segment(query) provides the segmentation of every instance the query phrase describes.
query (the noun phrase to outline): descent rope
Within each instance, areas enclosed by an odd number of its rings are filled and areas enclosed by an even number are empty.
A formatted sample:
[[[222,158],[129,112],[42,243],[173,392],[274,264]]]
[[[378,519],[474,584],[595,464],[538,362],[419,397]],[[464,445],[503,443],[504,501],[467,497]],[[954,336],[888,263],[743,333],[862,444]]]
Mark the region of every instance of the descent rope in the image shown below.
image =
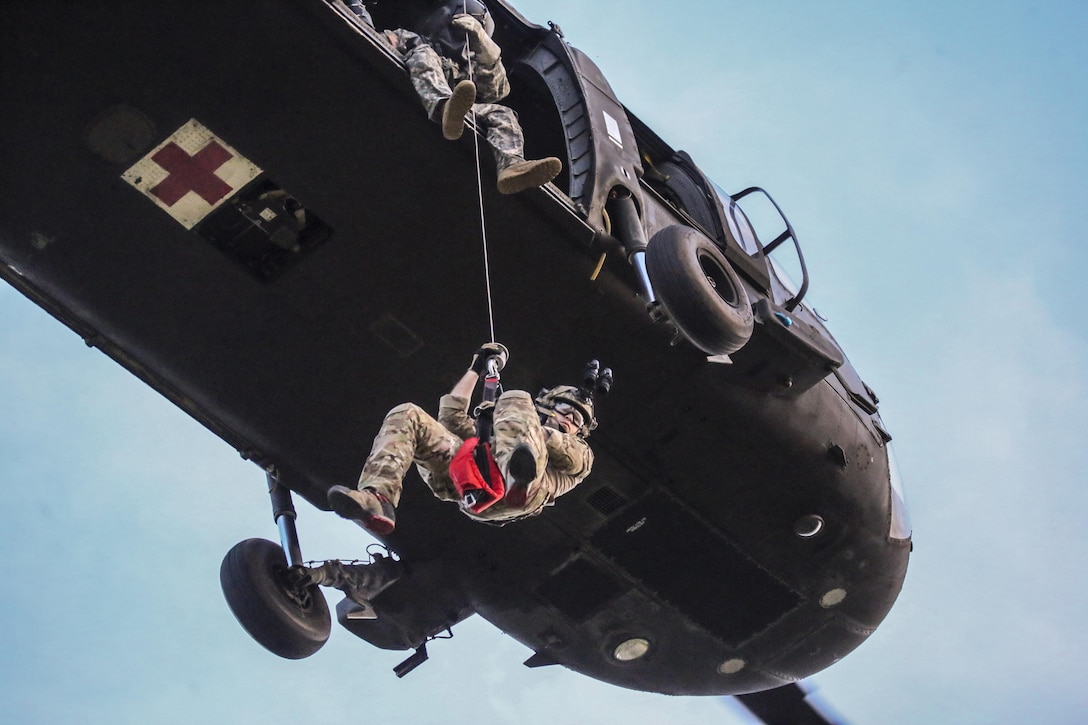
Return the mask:
[[[480,142],[477,126],[475,103],[472,104],[471,111],[476,168],[477,198],[478,196],[483,261],[490,339],[491,343],[496,341],[495,333],[494,314],[488,249],[483,191]],[[468,33],[466,33],[465,50],[465,55],[467,62],[469,80],[475,83],[474,78],[472,54],[469,45]],[[463,4],[463,12],[467,15],[467,0]]]

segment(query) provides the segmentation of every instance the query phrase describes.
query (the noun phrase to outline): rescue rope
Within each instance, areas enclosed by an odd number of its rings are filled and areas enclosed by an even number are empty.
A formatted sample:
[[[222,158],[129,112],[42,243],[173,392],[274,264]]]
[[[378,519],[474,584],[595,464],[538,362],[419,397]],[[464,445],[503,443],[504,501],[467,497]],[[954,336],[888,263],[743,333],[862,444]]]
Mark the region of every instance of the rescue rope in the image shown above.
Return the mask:
[[[472,131],[475,153],[477,193],[478,198],[483,262],[490,341],[496,342],[493,302],[486,228],[486,217],[484,204],[480,141],[477,129],[477,119],[474,102],[471,108]],[[468,33],[466,33],[465,48],[469,80],[475,84],[472,55],[469,42]],[[467,0],[463,4],[463,12],[467,15]]]

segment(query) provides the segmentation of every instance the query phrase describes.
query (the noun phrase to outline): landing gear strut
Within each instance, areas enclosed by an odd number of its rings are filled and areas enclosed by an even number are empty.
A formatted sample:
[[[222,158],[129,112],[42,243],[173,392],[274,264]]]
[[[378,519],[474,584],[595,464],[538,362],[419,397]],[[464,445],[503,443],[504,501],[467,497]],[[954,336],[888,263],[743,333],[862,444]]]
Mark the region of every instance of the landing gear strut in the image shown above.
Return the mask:
[[[273,653],[288,659],[300,659],[310,656],[324,645],[331,633],[331,616],[328,605],[319,588],[305,572],[295,524],[296,514],[289,489],[278,482],[275,469],[267,471],[267,479],[274,517],[280,530],[281,545],[262,539],[248,539],[234,546],[227,554],[222,563],[220,573],[221,584],[229,607],[243,627],[257,642]]]

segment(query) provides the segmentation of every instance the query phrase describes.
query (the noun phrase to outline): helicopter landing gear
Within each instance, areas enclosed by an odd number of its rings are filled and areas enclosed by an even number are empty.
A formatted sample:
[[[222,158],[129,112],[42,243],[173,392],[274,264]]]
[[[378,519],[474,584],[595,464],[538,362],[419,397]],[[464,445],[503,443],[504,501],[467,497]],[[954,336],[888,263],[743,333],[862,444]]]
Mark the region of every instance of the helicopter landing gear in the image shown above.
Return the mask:
[[[275,469],[270,467],[266,472],[274,516],[280,531],[281,545],[262,539],[247,539],[234,546],[223,559],[220,572],[221,585],[229,607],[244,629],[260,644],[273,653],[288,659],[300,659],[310,656],[324,645],[331,633],[331,616],[327,602],[315,582],[305,573],[295,526],[296,515],[289,488],[279,483]]]
[[[324,645],[331,633],[331,616],[327,602],[315,582],[305,573],[295,526],[296,515],[289,488],[279,483],[275,468],[269,468],[266,473],[274,516],[280,531],[281,545],[262,539],[248,539],[234,546],[224,558],[220,572],[221,585],[229,607],[244,629],[260,644],[273,653],[288,659],[300,659],[310,656]]]
[[[261,645],[276,655],[290,659],[300,659],[310,656],[323,646],[330,636],[332,619],[328,605],[319,587],[324,586],[338,589],[359,606],[350,618],[357,619],[373,619],[378,617],[369,601],[399,579],[404,568],[399,560],[375,553],[370,563],[344,563],[337,560],[324,561],[314,566],[306,566],[303,562],[295,524],[296,514],[289,489],[278,481],[275,469],[267,471],[269,492],[281,540],[279,545],[264,539],[248,539],[237,544],[225,555],[220,572],[221,584],[229,607],[244,629]]]
[[[659,230],[650,241],[646,253],[647,270],[654,289],[674,324],[693,345],[710,355],[728,355],[742,348],[752,335],[754,323],[750,302],[737,274],[713,241],[692,227],[676,225]]]

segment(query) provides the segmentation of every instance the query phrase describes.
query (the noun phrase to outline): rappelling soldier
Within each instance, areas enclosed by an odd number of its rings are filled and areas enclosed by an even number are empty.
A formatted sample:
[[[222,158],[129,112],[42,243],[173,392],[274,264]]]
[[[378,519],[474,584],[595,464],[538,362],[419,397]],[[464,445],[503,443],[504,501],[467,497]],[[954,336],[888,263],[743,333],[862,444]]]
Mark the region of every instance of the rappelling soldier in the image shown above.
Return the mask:
[[[468,414],[469,404],[478,382],[489,374],[488,361],[492,361],[494,376],[509,356],[504,346],[490,342],[477,350],[466,373],[447,395],[441,397],[437,420],[413,403],[400,404],[388,412],[364,465],[356,489],[336,485],[329,490],[329,505],[341,516],[356,521],[378,536],[392,533],[404,477],[413,462],[436,498],[458,502],[466,515],[479,521],[504,522],[536,514],[583,481],[591,471],[594,456],[585,439],[598,424],[594,416],[594,391],[606,392],[611,383],[611,371],[593,372],[582,386],[565,385],[543,390],[535,399],[528,392],[517,390],[505,391],[491,404],[479,406],[475,422]],[[488,425],[479,426],[479,416],[489,416]]]

